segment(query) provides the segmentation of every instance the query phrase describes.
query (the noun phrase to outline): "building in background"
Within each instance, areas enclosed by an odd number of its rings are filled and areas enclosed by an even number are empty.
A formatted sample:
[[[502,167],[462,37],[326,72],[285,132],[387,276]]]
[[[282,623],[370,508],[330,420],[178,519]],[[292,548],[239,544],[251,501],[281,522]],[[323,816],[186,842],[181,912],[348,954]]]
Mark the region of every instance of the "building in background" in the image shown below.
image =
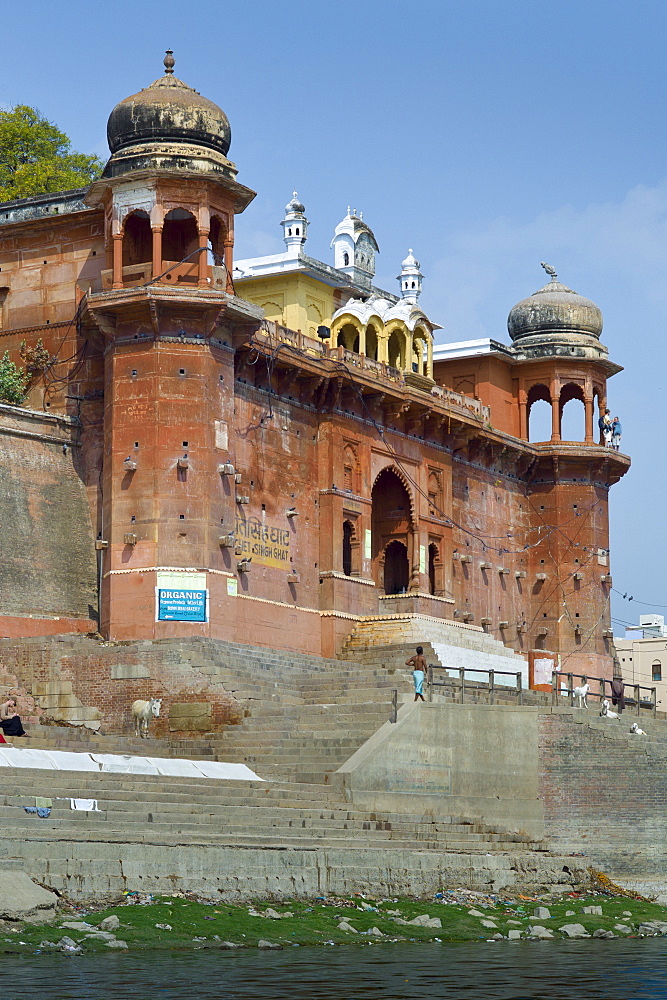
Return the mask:
[[[626,638],[615,638],[614,643],[621,675],[628,685],[640,685],[646,687],[656,687],[657,707],[664,712],[667,705],[667,631],[664,616],[652,614],[640,616],[638,626],[626,627]]]
[[[331,263],[305,253],[310,222],[296,193],[285,208],[283,254],[233,261],[235,219],[254,198],[228,157],[232,133],[225,113],[174,76],[170,54],[163,77],[115,107],[107,124],[111,156],[101,179],[85,190],[36,197],[0,206],[1,342],[15,360],[43,340],[51,359],[33,372],[27,409],[3,408],[1,634],[27,635],[92,628],[115,640],[201,636],[324,655],[335,655],[360,617],[418,614],[424,626],[441,618],[484,631],[521,654],[547,649],[561,656],[562,669],[611,677],[610,576],[607,501],[610,487],[629,469],[629,458],[600,445],[595,419],[607,402],[607,378],[619,371],[600,341],[602,317],[598,306],[561,283],[548,265],[549,282],[509,312],[510,345],[491,339],[432,347],[436,324],[418,305],[424,275],[411,249],[401,264],[395,293],[374,285],[377,238],[361,214],[349,209],[333,232]],[[563,411],[581,409],[577,439],[562,440]],[[535,441],[534,408],[550,408],[550,433]]]

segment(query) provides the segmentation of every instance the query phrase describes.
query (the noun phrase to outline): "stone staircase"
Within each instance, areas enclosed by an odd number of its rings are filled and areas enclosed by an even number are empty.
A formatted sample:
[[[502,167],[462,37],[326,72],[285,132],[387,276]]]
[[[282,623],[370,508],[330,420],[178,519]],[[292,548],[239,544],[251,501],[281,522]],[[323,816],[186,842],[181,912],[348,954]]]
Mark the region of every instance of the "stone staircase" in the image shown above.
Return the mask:
[[[245,763],[263,777],[315,783],[327,782],[331,774],[389,718],[393,689],[398,686],[403,697],[410,691],[411,677],[398,678],[381,664],[370,661],[360,666],[334,660],[316,660],[302,655],[252,649],[229,643],[230,648],[225,667],[225,683],[247,710],[241,725],[226,728],[220,733],[207,735],[217,760]]]
[[[299,784],[222,781],[187,779],[159,776],[21,769],[20,787],[0,796],[0,820],[4,829],[23,839],[99,842],[136,842],[157,844],[251,846],[307,849],[317,846],[354,848],[365,847],[477,852],[542,849],[542,845],[519,835],[499,832],[478,821],[457,817],[436,818],[415,814],[368,813],[339,800],[330,789]],[[36,796],[52,799],[51,815],[44,819],[25,813],[24,807],[34,805]],[[100,812],[82,812],[71,810],[70,798],[96,798]]]
[[[399,651],[407,650],[410,656],[416,645],[428,646],[434,658],[426,658],[444,667],[493,669],[497,671],[521,672],[524,688],[528,687],[527,660],[477,626],[415,614],[367,618],[359,622],[346,641],[340,655],[341,659],[354,659],[364,662],[377,659],[379,654],[382,659],[392,661],[394,668],[404,672]],[[502,677],[497,677],[497,683],[503,683]]]
[[[74,752],[105,753],[138,756],[165,757],[176,757],[194,759],[214,759],[214,753],[207,739],[189,739],[169,740],[150,738],[146,739],[112,734],[100,734],[82,727],[72,727],[55,724],[24,724],[27,736],[23,738],[15,737],[10,740],[17,749],[26,746],[32,749],[61,750]]]
[[[478,656],[488,649],[513,665],[519,658],[480,631],[426,619],[422,616],[401,616],[358,626],[339,660],[314,659],[303,655],[204,640],[180,644],[182,659],[191,671],[211,677],[236,699],[244,715],[240,724],[192,738],[149,739],[57,725],[29,725],[25,746],[126,754],[204,758],[248,764],[265,782],[218,781],[141,775],[13,769],[0,802],[0,819],[6,832],[0,862],[22,864],[33,878],[76,896],[91,890],[99,896],[129,888],[166,885],[180,888],[239,885],[238,893],[297,895],[327,885],[330,891],[359,891],[367,885],[386,885],[386,891],[429,891],[449,877],[455,884],[496,885],[494,870],[511,879],[556,865],[549,878],[563,871],[539,842],[464,817],[424,815],[404,801],[399,812],[378,812],[346,802],[342,790],[331,786],[330,777],[389,717],[393,690],[398,690],[399,701],[412,698],[412,677],[404,662],[421,641],[431,662],[437,662],[436,645],[443,637]],[[54,803],[48,819],[24,813],[37,797],[50,797]],[[71,798],[96,798],[100,812],[80,812],[70,809]]]
[[[639,716],[635,711],[626,709],[618,720],[600,717],[596,705],[588,710],[575,708],[567,705],[557,705],[548,709],[549,714],[565,716],[573,725],[585,726],[592,732],[606,740],[637,749],[653,759],[657,756],[667,760],[667,716],[660,712],[656,718],[649,711],[642,711]],[[636,722],[646,735],[636,736],[630,732],[631,725]]]

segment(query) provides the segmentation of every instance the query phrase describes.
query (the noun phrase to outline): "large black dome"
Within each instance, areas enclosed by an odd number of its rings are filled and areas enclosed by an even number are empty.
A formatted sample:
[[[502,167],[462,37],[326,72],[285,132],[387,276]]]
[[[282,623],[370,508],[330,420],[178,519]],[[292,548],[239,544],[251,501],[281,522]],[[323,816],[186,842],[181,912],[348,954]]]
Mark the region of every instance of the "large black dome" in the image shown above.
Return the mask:
[[[231,129],[226,115],[216,104],[202,96],[173,75],[174,60],[169,49],[165,61],[165,75],[155,81],[148,87],[120,102],[110,114],[107,127],[108,144],[112,154],[127,147],[151,140],[188,143],[217,150],[226,156],[231,142]]]

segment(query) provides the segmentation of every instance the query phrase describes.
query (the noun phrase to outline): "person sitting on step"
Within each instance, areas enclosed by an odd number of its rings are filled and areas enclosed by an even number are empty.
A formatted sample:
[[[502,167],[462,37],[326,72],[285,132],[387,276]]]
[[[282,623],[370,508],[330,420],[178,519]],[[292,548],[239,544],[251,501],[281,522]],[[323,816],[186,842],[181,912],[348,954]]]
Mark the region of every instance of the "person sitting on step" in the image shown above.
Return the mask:
[[[23,727],[18,713],[16,698],[10,697],[0,708],[0,727],[5,735],[14,736],[27,736],[26,732]]]

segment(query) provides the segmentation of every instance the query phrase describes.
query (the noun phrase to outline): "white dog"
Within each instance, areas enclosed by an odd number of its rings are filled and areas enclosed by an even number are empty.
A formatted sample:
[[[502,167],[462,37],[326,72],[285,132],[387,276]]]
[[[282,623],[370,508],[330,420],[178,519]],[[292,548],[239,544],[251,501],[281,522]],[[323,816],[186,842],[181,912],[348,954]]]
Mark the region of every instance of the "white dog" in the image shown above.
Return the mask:
[[[645,731],[642,730],[637,723],[633,723],[630,732],[636,735],[646,735]]]
[[[618,720],[620,715],[611,709],[610,702],[606,699],[604,699],[601,705],[600,716]]]
[[[577,707],[582,708],[588,708],[587,701],[587,695],[590,689],[590,685],[586,683],[581,686],[574,687],[573,694],[577,702]]]

